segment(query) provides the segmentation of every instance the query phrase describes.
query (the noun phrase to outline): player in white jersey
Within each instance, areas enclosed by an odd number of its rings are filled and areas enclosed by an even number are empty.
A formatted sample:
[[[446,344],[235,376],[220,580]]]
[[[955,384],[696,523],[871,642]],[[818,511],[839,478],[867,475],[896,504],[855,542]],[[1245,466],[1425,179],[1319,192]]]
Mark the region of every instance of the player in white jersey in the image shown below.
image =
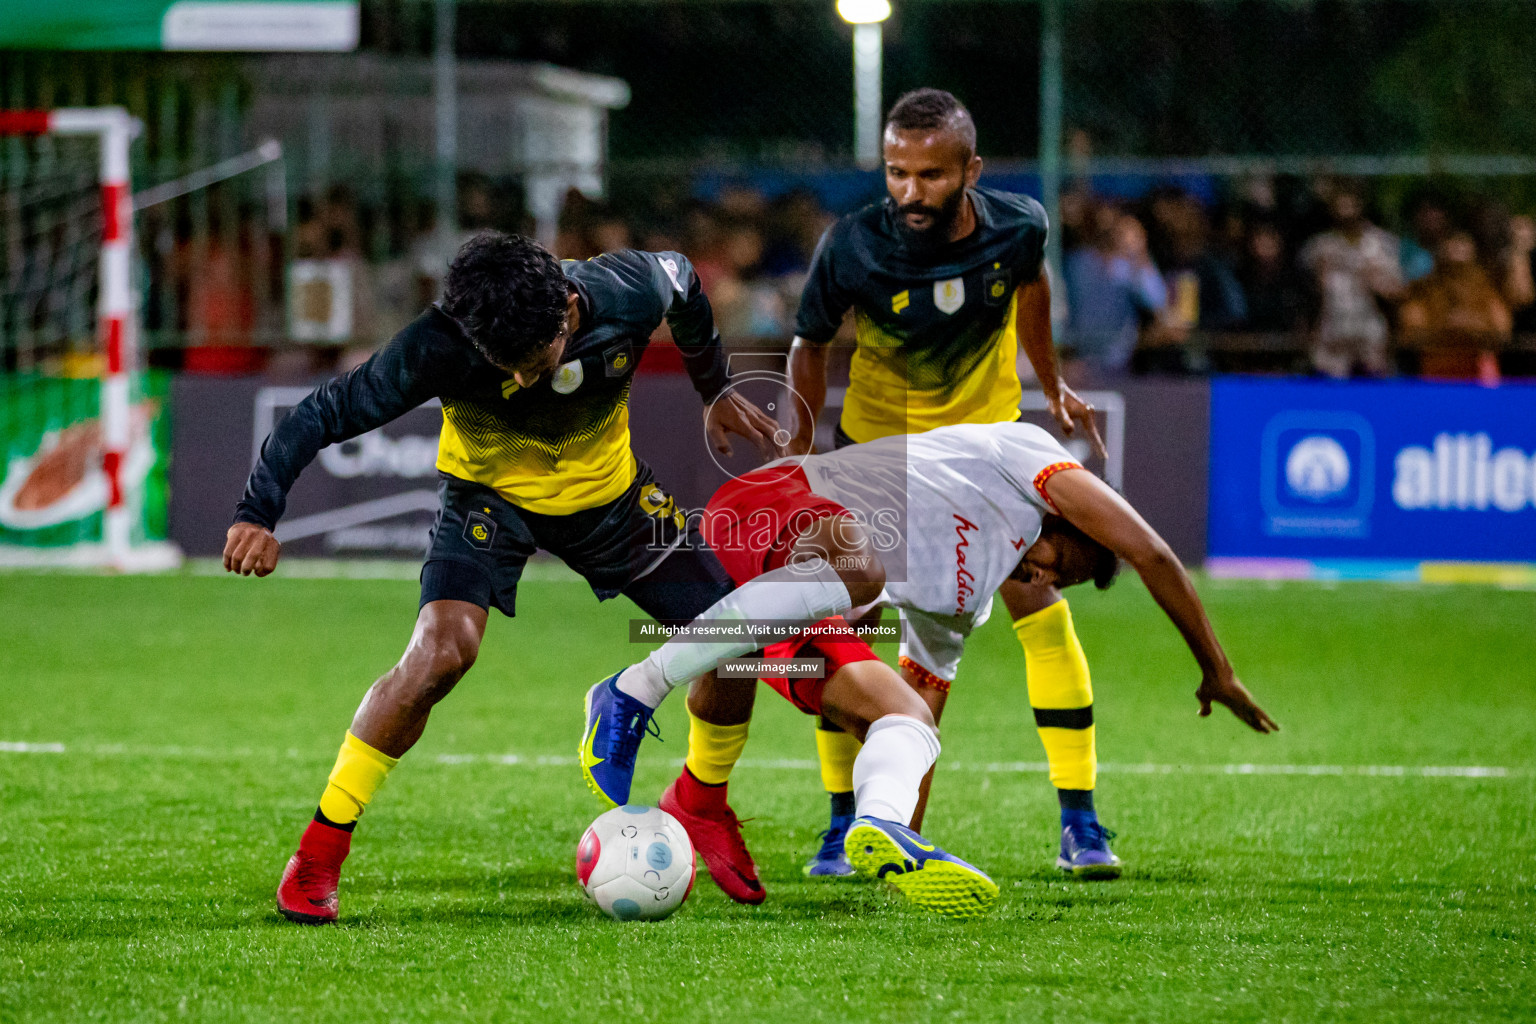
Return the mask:
[[[1107,587],[1120,558],[1132,565],[1183,636],[1203,673],[1196,695],[1204,717],[1219,702],[1259,733],[1278,728],[1237,679],[1183,567],[1165,543],[1125,500],[1077,462],[1045,431],[1025,423],[949,425],[920,435],[895,436],[825,454],[780,460],[722,486],[707,507],[701,532],[739,588],[693,624],[760,620],[812,622],[848,611],[880,583],[879,601],[898,607],[908,624],[901,654],[926,672],[952,680],[969,633],[986,619],[994,594],[1007,578],[1061,588],[1089,581]],[[592,688],[581,761],[589,786],[618,804],[627,801],[636,751],[652,712],[670,691],[726,659],[747,654],[762,645],[749,638],[717,643],[668,642],[644,660]],[[866,712],[900,701],[891,688],[907,686],[859,641],[811,636],[768,647],[768,657],[817,655],[827,658],[827,679],[764,679],[806,712],[838,717],[831,704],[848,701],[850,675],[859,674]],[[752,865],[730,814],[730,836],[695,836],[692,820],[683,819],[716,881]],[[906,752],[928,772],[938,748],[935,734],[932,757],[910,745],[870,754],[870,767]],[[862,750],[855,764],[856,799],[871,782]],[[867,715],[847,715],[858,734],[880,723]],[[917,802],[901,802],[907,826]],[[851,830],[847,851],[858,845]]]

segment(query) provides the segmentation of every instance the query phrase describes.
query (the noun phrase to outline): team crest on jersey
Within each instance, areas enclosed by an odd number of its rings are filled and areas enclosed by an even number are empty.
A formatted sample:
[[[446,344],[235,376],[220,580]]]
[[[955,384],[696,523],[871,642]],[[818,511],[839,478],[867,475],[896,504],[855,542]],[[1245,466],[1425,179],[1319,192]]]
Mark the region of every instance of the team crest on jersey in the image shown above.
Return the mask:
[[[965,301],[964,279],[960,277],[935,282],[933,302],[936,308],[946,314],[953,314],[961,308]]]
[[[520,390],[520,385],[512,378],[508,378],[501,383],[501,394],[504,399],[510,398],[512,394]]]
[[[556,371],[551,382],[551,386],[554,391],[561,394],[570,394],[580,387],[584,378],[584,371],[580,360],[574,360],[560,366]]]
[[[604,359],[605,377],[619,377],[624,375],[632,366],[634,359],[632,349],[628,342],[624,342],[609,349],[604,352]]]
[[[910,290],[903,290],[892,297],[891,304],[893,313],[898,314],[905,310],[910,304]]]
[[[995,269],[983,275],[984,302],[991,307],[1001,305],[1007,300],[1011,276],[1009,271],[1005,269]]]

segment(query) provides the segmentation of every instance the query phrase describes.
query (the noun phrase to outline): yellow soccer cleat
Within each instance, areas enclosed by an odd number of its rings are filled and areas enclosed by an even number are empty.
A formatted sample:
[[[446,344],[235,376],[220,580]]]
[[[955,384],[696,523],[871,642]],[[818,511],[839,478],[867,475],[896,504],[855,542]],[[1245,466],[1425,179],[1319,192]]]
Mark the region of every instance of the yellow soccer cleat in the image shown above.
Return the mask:
[[[860,875],[890,882],[916,905],[926,910],[955,919],[968,919],[985,915],[999,896],[999,887],[982,871],[926,841],[916,832],[895,822],[867,816],[856,818],[844,841],[844,849],[849,861]]]

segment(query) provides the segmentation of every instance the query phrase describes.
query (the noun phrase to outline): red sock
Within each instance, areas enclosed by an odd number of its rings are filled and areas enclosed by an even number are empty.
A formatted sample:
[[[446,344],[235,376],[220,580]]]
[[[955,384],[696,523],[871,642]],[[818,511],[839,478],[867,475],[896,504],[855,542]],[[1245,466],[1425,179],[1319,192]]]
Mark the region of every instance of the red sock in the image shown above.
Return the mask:
[[[685,766],[677,781],[676,794],[680,803],[689,809],[706,814],[723,811],[727,806],[727,795],[728,783],[712,785],[702,782]]]
[[[302,853],[322,863],[338,865],[349,855],[352,831],[313,819],[303,834],[299,848]]]

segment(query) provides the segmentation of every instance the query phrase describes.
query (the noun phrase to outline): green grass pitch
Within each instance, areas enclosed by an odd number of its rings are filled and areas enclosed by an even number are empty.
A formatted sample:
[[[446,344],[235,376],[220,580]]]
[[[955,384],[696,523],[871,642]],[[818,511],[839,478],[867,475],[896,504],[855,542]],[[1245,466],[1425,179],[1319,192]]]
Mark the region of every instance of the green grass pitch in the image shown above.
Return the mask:
[[[1238,671],[1285,731],[1257,737],[1223,712],[1197,720],[1192,662],[1139,583],[1072,595],[1077,624],[1094,670],[1101,761],[1099,808],[1129,869],[1118,883],[1068,884],[1053,869],[1056,812],[1026,702],[1020,653],[1001,613],[977,634],[951,699],[927,835],[994,874],[1004,893],[991,917],[965,925],[929,918],[873,884],[807,883],[798,870],[824,820],[810,722],[765,689],[733,794],[770,894],[762,908],[736,907],[704,878],[680,913],[659,925],[614,924],[586,903],[574,881],[574,844],[598,808],[573,765],[584,688],[637,655],[626,639],[627,601],[599,606],[578,582],[526,583],[517,621],[494,618],[478,665],[443,706],[361,823],[343,878],[340,926],[308,929],[281,921],[271,903],[277,877],[314,807],[346,723],[368,683],[398,657],[416,611],[411,582],[296,579],[0,575],[0,1020],[673,1021],[1531,1021],[1536,1003],[1536,593],[1474,588],[1200,584]],[[661,713],[665,742],[644,747],[637,796],[658,794],[684,751],[686,725],[679,700]],[[1382,766],[1384,773],[1242,773],[1238,766]],[[1503,768],[1486,778],[1424,774],[1435,765]]]

